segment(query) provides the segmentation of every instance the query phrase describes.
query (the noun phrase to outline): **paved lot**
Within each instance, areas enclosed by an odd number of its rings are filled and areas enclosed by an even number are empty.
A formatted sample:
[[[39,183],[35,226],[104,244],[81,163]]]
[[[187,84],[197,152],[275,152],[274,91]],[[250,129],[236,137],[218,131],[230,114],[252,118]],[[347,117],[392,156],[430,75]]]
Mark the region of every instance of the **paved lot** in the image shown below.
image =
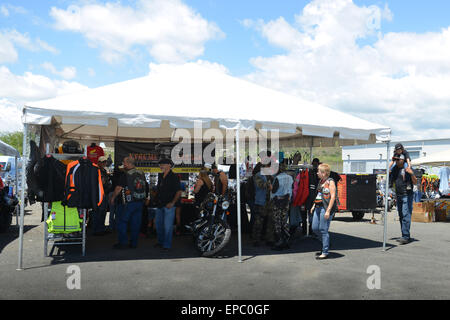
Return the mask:
[[[256,248],[252,247],[247,235],[243,235],[243,262],[239,264],[237,253],[237,237],[234,232],[232,242],[219,258],[199,258],[194,249],[190,236],[174,237],[174,249],[167,254],[153,248],[156,239],[140,239],[139,248],[134,250],[114,251],[111,245],[117,241],[115,235],[88,238],[86,258],[81,256],[81,248],[77,246],[65,247],[63,251],[46,258],[43,254],[43,224],[39,222],[41,216],[37,206],[28,208],[25,220],[24,255],[24,271],[16,271],[18,260],[18,228],[13,226],[7,234],[0,234],[0,299],[174,299],[281,299],[285,300],[298,299],[448,299],[450,292],[450,223],[413,223],[411,233],[415,241],[402,247],[395,241],[400,235],[400,228],[395,211],[390,214],[388,221],[388,251],[382,252],[383,227],[380,221],[381,215],[376,215],[379,224],[371,225],[369,213],[362,222],[353,222],[349,213],[342,213],[331,223],[332,246],[330,260],[316,261],[313,254],[320,249],[320,242],[311,238],[297,237],[289,250],[280,252],[272,251],[268,247]],[[81,290],[68,290],[66,282],[70,275],[66,270],[73,265],[79,266],[81,275]],[[381,273],[381,289],[368,290],[367,280],[372,274],[367,272],[368,266],[378,266]]]

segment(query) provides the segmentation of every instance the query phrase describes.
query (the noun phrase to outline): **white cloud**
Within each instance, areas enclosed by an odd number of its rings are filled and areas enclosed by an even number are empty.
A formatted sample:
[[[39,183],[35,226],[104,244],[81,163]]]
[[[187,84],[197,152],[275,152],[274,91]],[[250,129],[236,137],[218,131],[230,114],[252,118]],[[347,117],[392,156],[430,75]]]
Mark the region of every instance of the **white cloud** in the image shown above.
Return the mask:
[[[199,14],[179,0],[137,0],[135,7],[110,2],[103,4],[86,4],[79,6],[70,6],[65,10],[53,7],[49,13],[55,21],[55,27],[60,30],[65,30],[80,33],[87,39],[90,46],[100,48],[102,58],[109,63],[115,63],[127,56],[133,55],[133,48],[137,46],[144,47],[157,62],[176,63],[194,59],[203,54],[206,41],[223,37],[223,32],[213,23],[206,20]]]
[[[6,66],[0,66],[0,101],[1,127],[1,131],[12,131],[21,130],[22,126],[21,121],[21,111],[23,106],[26,102],[44,99],[49,99],[61,95],[83,90],[87,87],[76,82],[70,82],[63,80],[53,80],[47,77],[41,75],[37,75],[27,71],[23,76],[13,74]]]
[[[9,63],[17,61],[18,57],[18,54],[13,43],[13,42],[0,32],[0,63]]]
[[[10,14],[8,9],[3,5],[0,8],[0,12],[3,16],[8,17],[9,15]]]
[[[1,124],[0,129],[0,133],[18,131],[22,129],[21,116],[20,108],[14,103],[8,99],[2,98],[0,100]]]
[[[60,53],[59,51],[44,41],[38,38],[34,40],[31,39],[28,34],[23,34],[15,30],[0,30],[0,63],[12,63],[18,61],[18,53],[16,47],[17,46],[33,52],[37,52],[42,50],[50,52],[54,54]]]
[[[42,64],[43,68],[48,71],[55,75],[57,75],[63,78],[64,79],[68,80],[72,79],[76,77],[76,68],[74,67],[66,67],[59,71],[56,68],[53,64],[49,62],[46,62]]]
[[[16,6],[9,4],[2,4],[0,7],[0,12],[3,16],[8,17],[12,14],[10,13],[19,14],[26,14],[27,12],[28,11],[24,8],[20,6]]]
[[[51,53],[55,54],[59,54],[60,52],[59,50],[53,47],[46,42],[38,38],[36,40],[36,44],[38,48]]]
[[[439,32],[418,33],[381,33],[381,23],[394,17],[387,5],[383,8],[375,6],[365,7],[356,5],[350,0],[314,0],[307,5],[300,14],[295,16],[295,22],[290,24],[283,17],[269,22],[245,20],[243,25],[255,29],[272,45],[283,49],[287,53],[269,57],[256,57],[250,60],[257,70],[246,77],[257,83],[306,98],[377,123],[388,125],[393,129],[393,138],[412,139],[450,137],[448,126],[448,115],[450,110],[450,27],[444,28]],[[362,46],[358,44],[360,39],[373,44]]]

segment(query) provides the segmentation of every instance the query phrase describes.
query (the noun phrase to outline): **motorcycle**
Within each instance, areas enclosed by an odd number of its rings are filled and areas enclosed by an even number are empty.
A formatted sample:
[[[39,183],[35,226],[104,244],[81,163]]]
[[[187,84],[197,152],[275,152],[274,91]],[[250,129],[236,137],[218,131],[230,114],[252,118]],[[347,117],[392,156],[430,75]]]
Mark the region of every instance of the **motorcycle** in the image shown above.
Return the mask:
[[[217,195],[213,193],[209,193],[204,201],[199,205],[199,218],[185,227],[192,232],[196,246],[201,256],[206,257],[210,257],[215,255],[226,247],[231,237],[231,229],[227,221],[227,217],[230,213],[228,210],[232,204],[232,199],[230,195]]]
[[[9,187],[4,187],[0,192],[0,233],[6,232],[11,224],[12,220],[12,216],[16,209],[19,202],[17,198],[9,193]]]
[[[384,208],[385,206],[385,194],[382,190],[378,189],[377,192],[377,207],[381,207]],[[389,188],[389,193],[387,198],[388,200],[388,212],[390,212],[394,206],[396,201],[395,202],[395,197],[394,192],[390,189]]]

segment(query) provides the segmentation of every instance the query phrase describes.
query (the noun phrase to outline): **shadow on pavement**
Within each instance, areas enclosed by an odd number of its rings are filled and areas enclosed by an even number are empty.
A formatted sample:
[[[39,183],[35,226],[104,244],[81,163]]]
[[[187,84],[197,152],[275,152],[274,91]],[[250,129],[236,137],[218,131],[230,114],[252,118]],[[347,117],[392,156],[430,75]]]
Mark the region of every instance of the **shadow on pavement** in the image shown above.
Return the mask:
[[[371,216],[372,215],[367,214],[367,217],[370,217],[370,218],[366,218],[366,216],[362,219],[360,220],[354,220],[353,217],[334,217],[333,220],[334,221],[346,222],[347,223],[370,222],[371,220]]]
[[[220,252],[217,256],[210,258],[206,258],[200,257],[194,245],[193,239],[191,235],[174,236],[172,249],[168,252],[164,252],[160,249],[153,247],[156,243],[156,237],[148,238],[140,237],[137,249],[125,249],[121,250],[113,249],[113,245],[117,242],[117,234],[110,234],[102,236],[88,236],[86,246],[86,256],[82,257],[81,245],[61,246],[53,247],[52,264],[103,261],[146,260],[157,260],[166,259],[176,261],[186,258],[213,259],[223,259],[238,258],[238,241],[236,232],[234,231],[230,242],[225,249]],[[303,253],[313,253],[321,250],[321,242],[315,238],[298,235],[294,236],[288,249],[280,251],[271,250],[269,246],[265,245],[255,248],[249,234],[242,234],[242,253],[243,257],[242,261],[250,260],[258,256],[280,255],[284,254]],[[338,251],[343,250],[354,250],[374,248],[382,248],[382,242],[375,241],[344,234],[330,232],[331,245],[330,246],[330,259],[337,259],[345,256]],[[52,248],[52,241],[49,244],[49,255]]]
[[[10,243],[14,241],[19,238],[19,226],[15,225],[13,225],[4,233],[0,233],[0,254],[6,246]],[[38,227],[38,225],[27,225],[25,226],[24,227],[24,234],[30,230],[36,227]]]

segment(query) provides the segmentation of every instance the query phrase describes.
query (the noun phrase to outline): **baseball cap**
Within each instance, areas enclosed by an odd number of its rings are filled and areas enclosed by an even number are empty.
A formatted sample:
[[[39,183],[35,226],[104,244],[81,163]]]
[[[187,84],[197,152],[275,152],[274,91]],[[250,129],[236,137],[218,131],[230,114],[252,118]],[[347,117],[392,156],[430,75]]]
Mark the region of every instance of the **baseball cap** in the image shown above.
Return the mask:
[[[103,162],[108,160],[106,156],[102,156],[98,158],[98,162]]]
[[[402,149],[403,149],[403,145],[400,143],[399,143],[395,145],[395,150]]]
[[[204,166],[206,169],[211,169],[212,168],[212,164],[208,163],[205,163]]]

